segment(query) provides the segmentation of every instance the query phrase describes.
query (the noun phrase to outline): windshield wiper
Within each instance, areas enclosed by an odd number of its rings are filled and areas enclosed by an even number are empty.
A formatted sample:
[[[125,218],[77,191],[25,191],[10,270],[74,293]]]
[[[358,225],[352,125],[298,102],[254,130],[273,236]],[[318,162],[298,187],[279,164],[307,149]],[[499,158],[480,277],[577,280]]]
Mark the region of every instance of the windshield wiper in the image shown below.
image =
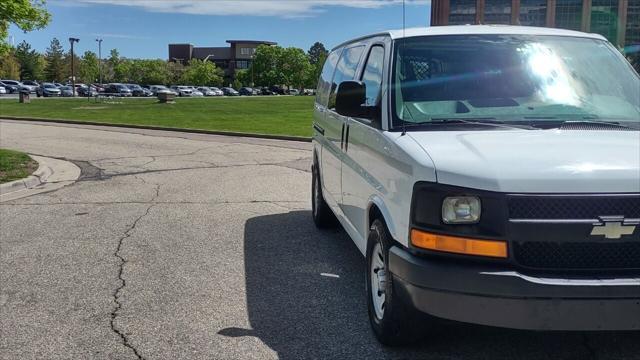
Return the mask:
[[[603,125],[611,127],[615,127],[629,129],[638,129],[638,127],[632,126],[615,121],[593,120],[589,118],[586,118],[582,120],[550,121],[539,122],[530,125],[541,128],[550,129],[561,128],[566,126],[587,125]]]
[[[476,118],[432,118],[430,122],[425,122],[432,124],[442,124],[446,125],[453,124],[459,124],[478,125],[498,127],[508,128],[537,129],[527,124],[517,124],[509,123],[497,120],[491,117],[478,117]]]

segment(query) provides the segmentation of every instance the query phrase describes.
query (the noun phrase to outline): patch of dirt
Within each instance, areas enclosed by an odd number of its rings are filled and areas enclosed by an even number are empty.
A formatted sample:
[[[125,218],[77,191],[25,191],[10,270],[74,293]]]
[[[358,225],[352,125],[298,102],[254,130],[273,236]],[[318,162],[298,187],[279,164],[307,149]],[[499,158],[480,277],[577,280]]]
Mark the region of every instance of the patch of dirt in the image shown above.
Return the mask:
[[[72,108],[74,110],[97,110],[106,109],[109,107],[103,106],[84,106],[80,107]]]

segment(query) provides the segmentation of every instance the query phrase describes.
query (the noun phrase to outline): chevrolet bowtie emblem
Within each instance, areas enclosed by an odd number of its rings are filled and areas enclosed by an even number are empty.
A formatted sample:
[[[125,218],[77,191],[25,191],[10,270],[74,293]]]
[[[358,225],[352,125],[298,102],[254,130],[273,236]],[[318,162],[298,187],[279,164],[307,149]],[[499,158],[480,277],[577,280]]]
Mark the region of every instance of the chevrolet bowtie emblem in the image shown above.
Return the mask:
[[[620,239],[624,235],[632,235],[636,229],[637,221],[625,220],[623,216],[599,216],[600,222],[593,224],[594,226],[591,232],[591,236],[603,236],[607,239]]]

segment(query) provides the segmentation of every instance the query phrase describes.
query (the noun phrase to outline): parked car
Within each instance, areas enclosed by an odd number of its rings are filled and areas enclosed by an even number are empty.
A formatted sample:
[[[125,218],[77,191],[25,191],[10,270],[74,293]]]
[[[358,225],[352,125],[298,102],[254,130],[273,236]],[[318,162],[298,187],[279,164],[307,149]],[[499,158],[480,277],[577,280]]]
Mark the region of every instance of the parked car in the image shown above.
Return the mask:
[[[250,96],[254,95],[253,93],[253,89],[249,87],[243,87],[238,90],[238,92],[239,94],[245,96]]]
[[[224,94],[222,90],[216,87],[210,87],[211,91],[213,91],[215,97],[216,96],[223,96]]]
[[[63,86],[62,84],[56,82],[52,83],[55,84],[53,85],[59,88]]]
[[[215,92],[209,88],[207,87],[198,87],[197,90],[201,92],[204,96],[215,96]]]
[[[276,94],[267,87],[263,87],[261,88],[260,89],[261,95],[274,95]]]
[[[114,84],[108,84],[105,89],[104,93],[108,95],[123,97],[131,97],[132,95],[132,91],[124,84],[116,83],[112,83]]]
[[[4,86],[0,85],[0,94],[2,94],[3,95],[8,93],[7,89]]]
[[[221,90],[225,96],[239,96],[240,94],[234,89],[230,87],[223,87]]]
[[[95,83],[93,83],[92,86],[100,93],[104,92],[106,87],[106,85]]]
[[[22,82],[22,84],[24,88],[28,88],[30,93],[36,93],[38,88],[41,85],[36,81],[30,80],[26,80]]]
[[[36,90],[37,97],[47,97],[56,96],[54,97],[60,96],[61,92],[59,88],[57,87],[52,83],[42,83]]]
[[[182,97],[191,96],[193,91],[192,90],[190,87],[186,86],[182,86],[174,85],[175,86],[171,86],[171,89],[175,91],[178,95]]]
[[[302,95],[310,96],[314,96],[316,93],[315,89],[303,89]]]
[[[85,86],[83,87],[77,87],[76,90],[78,96],[89,97],[93,97],[98,95],[99,91],[93,86]]]
[[[191,96],[196,97],[201,97],[205,95],[195,87],[193,86],[189,86],[189,87],[192,91]]]
[[[62,86],[58,89],[60,89],[61,93],[60,95],[63,97],[73,97],[74,95],[72,86]]]
[[[145,94],[147,94],[141,86],[137,84],[124,84],[130,91],[131,89],[132,96],[141,97],[148,96]]]
[[[381,343],[394,345],[412,339],[421,326],[437,334],[438,323],[420,313],[457,321],[528,330],[640,330],[640,252],[631,253],[629,249],[640,249],[640,77],[603,36],[549,28],[499,26],[449,26],[380,33],[343,43],[330,52],[320,77],[313,119],[312,217],[318,227],[329,227],[337,219],[366,258],[366,300],[372,329]]]
[[[173,94],[177,96],[177,92],[174,91],[163,85],[152,85],[148,87],[151,92],[152,92],[153,96],[158,96],[156,95],[164,93],[167,94]]]
[[[8,93],[12,94],[14,93],[18,93],[23,86],[21,82],[13,80],[0,80],[0,85],[4,86],[8,91]]]
[[[269,90],[275,95],[284,95],[286,94],[286,90],[283,88],[279,86],[275,85],[271,86],[270,85]]]
[[[286,92],[290,95],[300,95],[300,93],[298,89],[290,89]]]

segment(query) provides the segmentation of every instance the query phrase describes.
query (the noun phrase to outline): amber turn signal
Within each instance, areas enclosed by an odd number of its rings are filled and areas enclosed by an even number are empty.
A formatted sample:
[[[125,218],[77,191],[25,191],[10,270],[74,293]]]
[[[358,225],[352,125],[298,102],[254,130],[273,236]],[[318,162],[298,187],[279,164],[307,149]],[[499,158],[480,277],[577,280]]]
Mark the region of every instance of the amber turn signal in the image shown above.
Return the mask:
[[[507,258],[508,254],[507,249],[507,243],[504,241],[488,240],[474,239],[430,233],[414,229],[411,229],[411,243],[418,248],[459,254],[491,257],[500,258]]]

